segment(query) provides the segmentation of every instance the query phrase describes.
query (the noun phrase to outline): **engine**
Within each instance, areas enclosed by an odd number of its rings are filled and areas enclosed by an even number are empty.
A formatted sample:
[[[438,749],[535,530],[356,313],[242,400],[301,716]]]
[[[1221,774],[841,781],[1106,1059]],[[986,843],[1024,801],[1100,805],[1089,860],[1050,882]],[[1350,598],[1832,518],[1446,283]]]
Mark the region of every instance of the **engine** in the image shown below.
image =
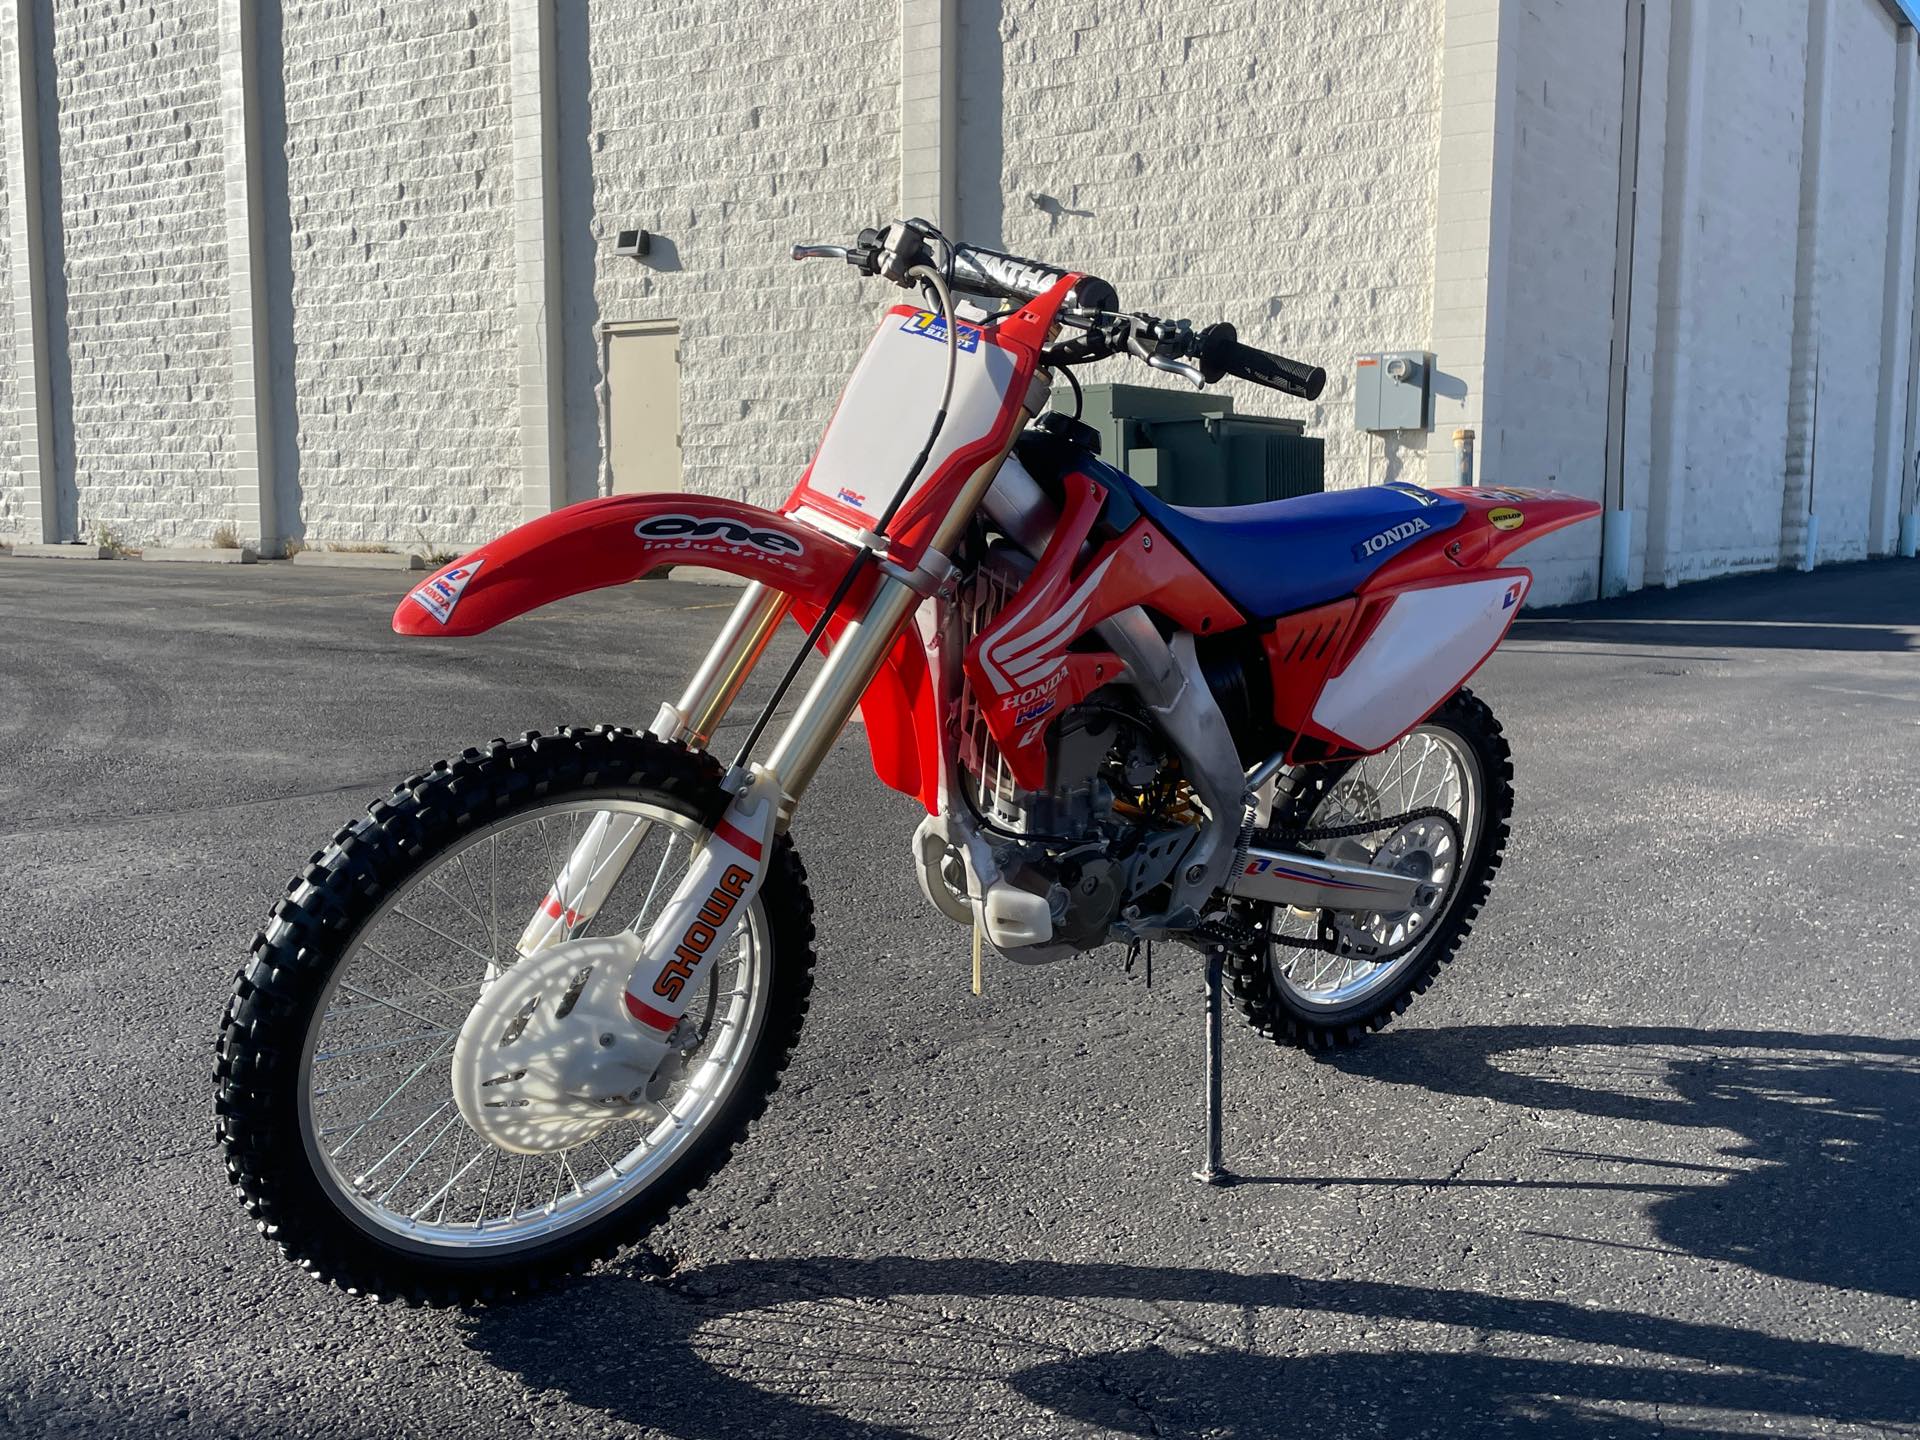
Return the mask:
[[[1128,914],[1162,910],[1167,879],[1197,841],[1205,818],[1169,749],[1129,688],[1117,685],[1096,692],[1064,712],[1048,734],[1048,784],[1042,792],[1018,788],[971,695],[960,721],[961,794],[1005,878],[1048,902],[1056,943],[1012,955],[1015,959],[1044,960],[1100,945],[1123,929]],[[1027,562],[1019,553],[1002,549],[976,568],[967,589],[956,601],[961,631],[968,640],[989,622],[1024,578]],[[953,891],[963,895],[967,887],[957,854],[948,856],[942,876]]]

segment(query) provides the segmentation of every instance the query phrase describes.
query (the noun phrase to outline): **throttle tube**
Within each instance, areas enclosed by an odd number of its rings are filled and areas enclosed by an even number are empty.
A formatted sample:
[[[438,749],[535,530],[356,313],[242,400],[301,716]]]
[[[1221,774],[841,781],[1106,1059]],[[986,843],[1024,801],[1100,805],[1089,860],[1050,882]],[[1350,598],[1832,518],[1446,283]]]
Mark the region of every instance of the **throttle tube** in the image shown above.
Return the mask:
[[[1308,400],[1316,400],[1324,388],[1326,377],[1324,369],[1238,343],[1235,326],[1222,322],[1206,329],[1199,338],[1197,358],[1206,381],[1211,384],[1227,374]]]

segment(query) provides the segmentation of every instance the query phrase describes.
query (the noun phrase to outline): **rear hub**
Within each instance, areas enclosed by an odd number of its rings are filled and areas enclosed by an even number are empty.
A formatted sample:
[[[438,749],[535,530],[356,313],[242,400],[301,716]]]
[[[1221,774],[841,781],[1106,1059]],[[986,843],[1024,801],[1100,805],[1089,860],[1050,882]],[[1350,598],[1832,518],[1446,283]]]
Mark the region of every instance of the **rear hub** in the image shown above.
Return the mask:
[[[1418,882],[1412,906],[1398,912],[1331,912],[1327,918],[1337,952],[1361,956],[1377,962],[1387,960],[1419,943],[1441,910],[1458,869],[1461,853],[1458,827],[1451,818],[1430,815],[1408,821],[1391,832],[1369,859],[1370,867],[1406,876]]]

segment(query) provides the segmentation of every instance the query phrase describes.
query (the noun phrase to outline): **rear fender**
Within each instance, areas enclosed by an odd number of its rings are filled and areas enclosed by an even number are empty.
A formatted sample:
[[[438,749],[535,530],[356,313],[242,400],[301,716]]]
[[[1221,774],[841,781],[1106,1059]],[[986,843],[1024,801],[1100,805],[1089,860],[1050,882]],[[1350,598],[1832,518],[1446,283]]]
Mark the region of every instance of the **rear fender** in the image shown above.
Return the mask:
[[[615,496],[576,504],[522,525],[438,571],[401,601],[391,621],[396,633],[415,636],[471,636],[566,597],[636,580],[663,566],[692,564],[733,573],[794,596],[793,619],[807,627],[821,614],[857,552],[853,546],[784,515],[739,502],[686,494]],[[938,716],[923,642],[916,626],[908,625],[860,703],[876,771],[883,782],[937,811]],[[870,569],[843,601],[823,639],[823,647],[866,605],[877,572]]]
[[[1445,487],[1430,492],[1467,507],[1458,523],[1406,546],[1367,578],[1352,596],[1281,618],[1263,638],[1273,683],[1275,721],[1292,735],[1287,760],[1298,763],[1380,751],[1420,723],[1474,674],[1504,638],[1533,579],[1529,571],[1502,565],[1512,552],[1547,533],[1598,515],[1597,502],[1553,491],[1491,487]]]
[[[1546,490],[1493,487],[1436,487],[1428,493],[1465,505],[1467,513],[1454,525],[1404,548],[1359,586],[1360,595],[1377,594],[1423,581],[1457,579],[1463,571],[1490,571],[1499,567],[1512,552],[1553,531],[1597,516],[1602,508],[1597,502],[1565,493]]]

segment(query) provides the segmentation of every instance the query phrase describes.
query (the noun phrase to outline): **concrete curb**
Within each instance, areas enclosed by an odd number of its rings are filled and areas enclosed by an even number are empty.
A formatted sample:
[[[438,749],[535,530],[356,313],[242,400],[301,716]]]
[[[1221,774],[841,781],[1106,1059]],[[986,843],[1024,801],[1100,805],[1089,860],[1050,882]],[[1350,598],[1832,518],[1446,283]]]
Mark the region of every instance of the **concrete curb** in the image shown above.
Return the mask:
[[[249,548],[181,547],[148,547],[143,550],[140,558],[145,561],[214,564],[254,564],[259,560],[256,552]]]
[[[424,570],[428,568],[424,557],[409,553],[303,550],[292,557],[292,564],[305,567],[356,568],[391,570]]]
[[[42,558],[76,560],[110,560],[116,558],[116,552],[109,547],[79,544],[53,544],[21,542],[14,545],[11,552],[15,558]]]

